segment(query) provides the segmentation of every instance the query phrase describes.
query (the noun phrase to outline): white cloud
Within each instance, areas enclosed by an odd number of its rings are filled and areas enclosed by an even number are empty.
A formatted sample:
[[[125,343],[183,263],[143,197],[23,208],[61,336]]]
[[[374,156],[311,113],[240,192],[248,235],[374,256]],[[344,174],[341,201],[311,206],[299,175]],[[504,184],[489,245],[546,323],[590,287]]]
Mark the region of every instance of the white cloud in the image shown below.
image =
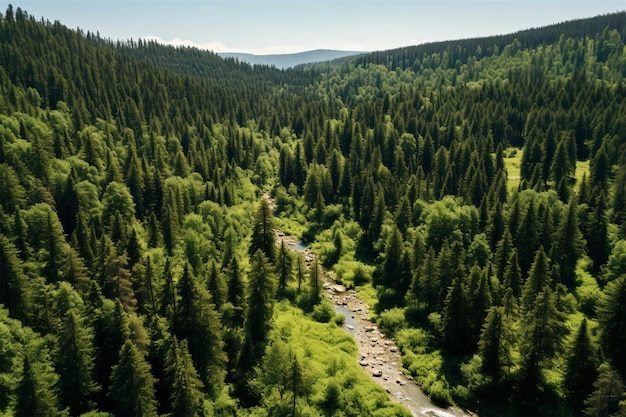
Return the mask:
[[[228,48],[218,41],[215,42],[199,43],[189,40],[184,40],[179,38],[175,38],[171,40],[165,40],[157,36],[150,35],[142,37],[142,40],[149,41],[154,41],[161,44],[168,45],[176,47],[193,47],[204,50],[210,50],[216,52],[223,52],[228,51]]]

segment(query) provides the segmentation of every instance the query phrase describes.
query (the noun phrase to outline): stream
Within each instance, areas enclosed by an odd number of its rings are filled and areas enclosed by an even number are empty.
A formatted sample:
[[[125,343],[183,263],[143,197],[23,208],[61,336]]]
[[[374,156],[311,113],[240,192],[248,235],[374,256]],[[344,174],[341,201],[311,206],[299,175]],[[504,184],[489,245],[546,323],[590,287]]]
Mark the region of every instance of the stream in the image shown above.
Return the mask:
[[[393,400],[407,407],[414,417],[469,417],[474,415],[465,411],[458,407],[442,408],[433,403],[430,399],[412,379],[404,374],[401,361],[401,354],[394,341],[380,332],[376,324],[371,322],[367,305],[358,298],[354,290],[348,290],[343,286],[327,280],[324,285],[327,297],[332,301],[335,311],[343,315],[345,319],[343,326],[344,330],[353,336],[358,347],[359,355],[357,359],[362,367],[374,381],[385,389]],[[283,239],[291,250],[303,253],[308,266],[313,261],[314,255],[303,242],[292,236],[286,236],[280,231],[276,231],[276,237],[279,244]]]

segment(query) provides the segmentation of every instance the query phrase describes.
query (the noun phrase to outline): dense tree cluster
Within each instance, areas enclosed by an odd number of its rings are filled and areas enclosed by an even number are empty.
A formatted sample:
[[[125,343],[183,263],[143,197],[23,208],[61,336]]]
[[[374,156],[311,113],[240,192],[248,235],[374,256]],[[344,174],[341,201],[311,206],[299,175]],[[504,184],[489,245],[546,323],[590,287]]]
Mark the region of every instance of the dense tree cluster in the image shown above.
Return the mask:
[[[366,55],[353,60],[283,71],[240,63],[188,48],[177,49],[141,41],[115,42],[35,18],[10,6],[0,18],[0,411],[15,415],[80,415],[88,412],[121,415],[404,415],[349,364],[354,350],[334,324],[311,323],[333,319],[321,290],[325,268],[332,269],[337,279],[374,294],[378,324],[393,334],[404,352],[403,364],[436,400],[461,402],[478,410],[593,415],[620,410],[626,367],[626,117],[624,12],[501,37],[428,45]],[[314,242],[319,258],[307,267],[302,256],[275,242],[276,222]],[[306,344],[312,336],[324,350]],[[325,365],[332,345],[340,346]]]

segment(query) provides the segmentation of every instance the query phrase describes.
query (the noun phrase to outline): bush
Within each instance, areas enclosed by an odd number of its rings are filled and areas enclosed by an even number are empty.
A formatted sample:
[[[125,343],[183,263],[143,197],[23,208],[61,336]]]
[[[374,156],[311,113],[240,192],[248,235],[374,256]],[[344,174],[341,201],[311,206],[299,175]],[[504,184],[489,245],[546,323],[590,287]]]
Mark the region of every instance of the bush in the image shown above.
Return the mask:
[[[382,312],[377,319],[377,323],[379,327],[384,333],[389,335],[393,335],[399,330],[403,329],[407,325],[405,317],[404,309],[396,307]]]
[[[320,303],[314,306],[312,314],[312,318],[317,322],[326,323],[330,322],[335,316],[334,308],[332,304],[329,300],[324,298]]]

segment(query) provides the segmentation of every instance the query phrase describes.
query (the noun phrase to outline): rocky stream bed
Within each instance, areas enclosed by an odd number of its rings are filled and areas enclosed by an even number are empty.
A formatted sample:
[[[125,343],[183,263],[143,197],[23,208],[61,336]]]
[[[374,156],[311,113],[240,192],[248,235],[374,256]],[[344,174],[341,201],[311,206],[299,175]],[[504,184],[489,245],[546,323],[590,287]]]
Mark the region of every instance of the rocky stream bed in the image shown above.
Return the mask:
[[[442,408],[433,403],[430,399],[411,378],[404,374],[399,350],[394,341],[384,335],[370,319],[368,305],[358,298],[355,290],[347,290],[344,286],[333,282],[328,278],[329,274],[325,273],[327,280],[324,285],[326,295],[332,302],[336,312],[342,314],[345,318],[343,328],[354,337],[358,347],[359,355],[357,359],[359,363],[375,382],[385,389],[393,400],[406,406],[415,417],[463,417],[476,416],[457,407]],[[280,231],[276,231],[277,240],[278,244],[283,240],[294,251],[303,252],[307,265],[312,262],[315,255],[300,241],[294,237],[285,235]]]

